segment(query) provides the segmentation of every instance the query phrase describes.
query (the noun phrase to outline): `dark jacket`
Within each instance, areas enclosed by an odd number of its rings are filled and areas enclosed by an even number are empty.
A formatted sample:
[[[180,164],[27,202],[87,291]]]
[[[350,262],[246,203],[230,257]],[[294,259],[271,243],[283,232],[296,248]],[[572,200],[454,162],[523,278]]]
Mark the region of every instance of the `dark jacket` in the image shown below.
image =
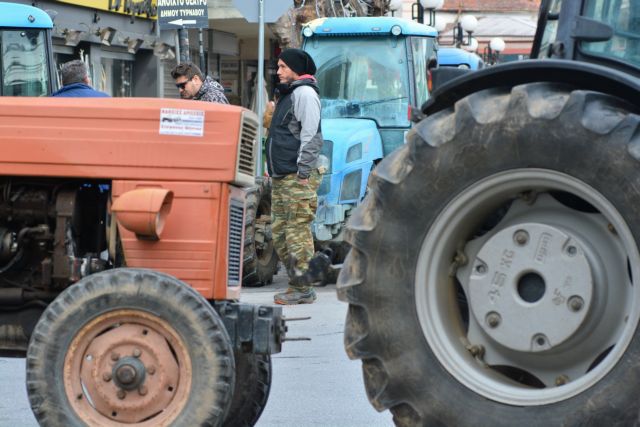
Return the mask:
[[[199,100],[209,102],[215,102],[223,104],[229,104],[228,100],[224,94],[224,87],[214,80],[209,76],[207,76],[204,81],[200,89],[194,98],[194,100]]]
[[[68,85],[64,86],[56,92],[51,95],[54,97],[110,97],[107,94],[96,90],[89,86],[83,83],[75,83]]]
[[[321,109],[318,88],[314,79],[309,78],[294,81],[286,90],[281,91],[281,96],[276,105],[269,130],[266,148],[268,174],[275,178],[296,173],[301,178],[308,178],[312,170],[318,167],[318,158],[323,142],[320,124],[320,115]]]

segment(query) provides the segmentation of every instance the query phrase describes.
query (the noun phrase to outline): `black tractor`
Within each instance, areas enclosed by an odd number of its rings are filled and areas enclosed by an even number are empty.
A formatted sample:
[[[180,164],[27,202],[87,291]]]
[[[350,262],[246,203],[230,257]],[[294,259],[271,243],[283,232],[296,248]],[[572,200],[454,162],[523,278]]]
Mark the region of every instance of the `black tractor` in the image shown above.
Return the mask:
[[[385,158],[373,172],[368,196],[349,222],[348,241],[352,246],[338,280],[339,297],[350,304],[344,334],[348,356],[362,360],[365,386],[372,405],[379,410],[390,409],[398,426],[569,426],[638,425],[640,417],[640,124],[640,0],[543,0],[531,60],[504,64],[447,80],[446,70],[434,71],[435,92],[421,110],[427,116],[412,129],[404,146]]]

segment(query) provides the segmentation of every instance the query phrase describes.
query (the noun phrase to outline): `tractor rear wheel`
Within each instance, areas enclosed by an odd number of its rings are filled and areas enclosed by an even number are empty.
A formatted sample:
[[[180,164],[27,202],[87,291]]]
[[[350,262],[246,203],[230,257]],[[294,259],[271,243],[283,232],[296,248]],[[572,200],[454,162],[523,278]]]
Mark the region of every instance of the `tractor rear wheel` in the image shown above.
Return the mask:
[[[270,391],[272,366],[270,355],[247,353],[236,351],[235,355],[236,377],[236,384],[230,408],[224,423],[224,427],[250,427],[256,424],[266,405]]]
[[[65,290],[44,312],[33,333],[27,355],[27,386],[30,404],[41,426],[128,425],[142,427],[178,425],[182,426],[221,425],[229,406],[234,384],[234,361],[230,340],[219,316],[207,301],[189,286],[170,276],[148,270],[128,269],[115,269],[89,276]]]
[[[256,186],[250,189],[246,198],[245,231],[243,266],[243,286],[257,287],[272,283],[273,277],[277,272],[278,266],[278,257],[273,244],[271,232],[271,183],[270,178],[256,177]]]
[[[365,384],[370,401],[379,410],[390,409],[397,425],[513,426],[584,425],[634,425],[640,408],[640,337],[637,330],[640,317],[640,173],[640,119],[634,107],[610,96],[547,83],[537,83],[502,89],[489,89],[467,96],[451,108],[426,118],[408,136],[408,143],[388,157],[374,170],[370,194],[350,220],[347,240],[352,246],[338,281],[339,298],[350,303],[345,329],[345,347],[350,358],[362,359]]]

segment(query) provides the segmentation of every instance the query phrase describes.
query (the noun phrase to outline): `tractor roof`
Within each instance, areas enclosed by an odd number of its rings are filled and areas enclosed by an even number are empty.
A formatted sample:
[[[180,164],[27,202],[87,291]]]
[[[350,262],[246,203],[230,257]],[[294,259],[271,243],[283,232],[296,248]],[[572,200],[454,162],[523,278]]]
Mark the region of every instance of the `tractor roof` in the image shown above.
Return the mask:
[[[351,17],[347,18],[321,18],[311,21],[304,26],[303,33],[305,28],[310,28],[315,36],[335,36],[376,35],[385,36],[391,34],[392,27],[397,26],[401,29],[401,35],[408,36],[414,35],[436,37],[438,32],[433,28],[426,25],[400,18],[390,17]]]
[[[0,2],[0,28],[4,27],[23,28],[52,28],[53,24],[49,15],[41,9],[34,7],[20,4]]]

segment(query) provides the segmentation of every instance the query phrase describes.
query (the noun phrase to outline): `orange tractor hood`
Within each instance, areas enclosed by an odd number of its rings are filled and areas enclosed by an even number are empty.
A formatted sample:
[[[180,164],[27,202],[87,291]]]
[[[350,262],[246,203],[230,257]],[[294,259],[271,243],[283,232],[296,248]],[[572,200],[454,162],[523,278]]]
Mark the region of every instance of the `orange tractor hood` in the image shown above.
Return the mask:
[[[186,100],[146,98],[52,98],[0,97],[0,165],[4,175],[98,178],[127,180],[134,179],[180,181],[238,182],[236,170],[241,158],[242,127],[250,121],[250,127],[257,130],[257,119],[253,113],[240,107]],[[244,162],[251,169],[252,148]],[[253,136],[243,144],[255,144]],[[253,170],[247,170],[246,177],[252,178]]]

